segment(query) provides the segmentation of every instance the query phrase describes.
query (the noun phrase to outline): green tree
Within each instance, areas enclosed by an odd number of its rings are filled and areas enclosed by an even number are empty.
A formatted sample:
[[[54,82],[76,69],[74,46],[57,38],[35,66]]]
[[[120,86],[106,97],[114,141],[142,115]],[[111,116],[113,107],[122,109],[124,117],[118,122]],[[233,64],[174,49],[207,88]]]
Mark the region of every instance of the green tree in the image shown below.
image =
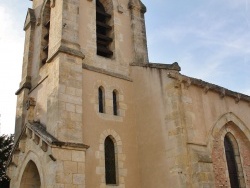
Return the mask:
[[[9,186],[9,181],[10,181],[6,174],[6,164],[11,152],[13,145],[14,141],[14,137],[13,135],[7,136],[9,135],[1,135],[0,138],[0,187],[3,188],[8,188]]]

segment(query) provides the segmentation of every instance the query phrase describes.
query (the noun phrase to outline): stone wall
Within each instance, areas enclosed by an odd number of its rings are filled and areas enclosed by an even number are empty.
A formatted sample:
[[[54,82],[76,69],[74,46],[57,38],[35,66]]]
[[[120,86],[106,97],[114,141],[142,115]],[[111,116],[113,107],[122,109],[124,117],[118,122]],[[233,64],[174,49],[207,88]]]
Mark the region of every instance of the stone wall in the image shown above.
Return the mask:
[[[133,83],[129,80],[122,78],[116,77],[116,74],[112,75],[102,74],[101,72],[97,72],[96,69],[92,70],[84,69],[83,72],[83,136],[83,142],[91,146],[86,152],[86,160],[88,161],[86,164],[86,187],[92,187],[109,188],[114,186],[105,184],[105,169],[104,146],[104,140],[109,136],[111,137],[115,144],[117,180],[117,184],[115,187],[123,188],[128,187],[141,187],[140,182],[138,159],[138,155],[136,133],[136,123],[134,103],[133,94],[134,92],[132,88]],[[103,86],[105,107],[104,113],[100,113],[98,109],[98,88]],[[113,104],[112,93],[115,89],[117,91],[118,101],[118,115],[113,115]]]
[[[186,134],[183,120],[184,118],[182,109],[180,83],[168,78],[168,73],[175,73],[176,70],[161,68],[151,68],[147,66],[134,66],[132,69],[132,74],[135,106],[136,110],[136,129],[138,144],[138,161],[140,169],[141,183],[141,187],[145,188],[158,187],[156,188],[171,187],[185,187],[188,179],[187,174],[188,155],[186,145]]]
[[[239,167],[240,180],[242,187],[249,186],[248,173],[249,139],[249,124],[250,120],[248,114],[250,109],[248,96],[227,90],[221,87],[199,80],[184,76],[173,70],[169,67],[160,66],[156,65],[151,67],[140,65],[133,67],[132,76],[136,93],[135,96],[137,109],[138,149],[141,172],[142,183],[143,187],[152,187],[155,182],[163,182],[168,179],[168,182],[160,184],[156,183],[158,188],[168,184],[178,187],[210,187],[229,186],[229,179],[225,157],[224,140],[225,132],[223,126],[227,127],[226,130],[234,135],[239,145],[240,157],[243,168],[241,172]],[[221,126],[216,125],[223,119]],[[157,173],[151,172],[157,168]],[[231,121],[233,125],[227,126]],[[146,148],[151,148],[149,152]],[[151,142],[146,141],[150,138]],[[244,183],[243,178],[242,172],[244,175]],[[238,156],[236,160],[240,160]],[[164,174],[165,178],[160,174]]]
[[[17,145],[15,145],[14,150],[12,154],[10,164],[9,162],[8,174],[11,179],[11,187],[13,188],[20,187],[26,180],[25,184],[30,184],[33,182],[27,182],[29,179],[29,177],[23,177],[28,173],[24,173],[30,170],[28,165],[30,161],[34,164],[38,171],[37,177],[40,181],[40,187],[43,188],[68,187],[69,188],[81,188],[85,187],[85,153],[87,146],[70,144],[69,143],[65,144],[56,140],[47,133],[43,131],[43,135],[41,132],[44,128],[38,128],[43,125],[28,125],[23,131]],[[55,145],[51,140],[52,140],[59,145]]]
[[[18,93],[16,128],[16,145],[9,162],[9,174],[12,188],[19,187],[22,180],[22,175],[31,160],[36,166],[40,177],[41,187],[68,187],[72,188],[89,187],[111,188],[105,182],[104,139],[110,135],[115,145],[116,166],[118,183],[114,186],[121,188],[127,187],[132,188],[199,187],[229,187],[229,178],[227,172],[223,142],[226,133],[230,132],[235,138],[239,146],[239,154],[236,159],[239,167],[241,187],[249,187],[250,178],[249,158],[250,154],[249,145],[250,134],[249,97],[206,82],[179,74],[180,68],[177,63],[170,65],[148,64],[144,14],[147,8],[138,0],[108,1],[107,8],[111,15],[113,41],[112,46],[114,54],[111,58],[106,58],[96,55],[96,17],[95,0],[50,0],[51,18],[48,58],[45,64],[41,65],[42,38],[44,23],[43,12],[47,0],[33,0],[33,10],[29,10],[25,25],[26,34],[22,81]],[[104,113],[100,113],[98,109],[98,87],[104,87],[104,94],[105,108]],[[112,94],[113,90],[117,91],[118,103],[118,114],[113,114],[113,98]],[[42,127],[42,131],[37,128],[37,124]],[[90,145],[89,149],[83,142]],[[239,160],[243,166],[241,170]],[[29,108],[25,106],[27,102]]]

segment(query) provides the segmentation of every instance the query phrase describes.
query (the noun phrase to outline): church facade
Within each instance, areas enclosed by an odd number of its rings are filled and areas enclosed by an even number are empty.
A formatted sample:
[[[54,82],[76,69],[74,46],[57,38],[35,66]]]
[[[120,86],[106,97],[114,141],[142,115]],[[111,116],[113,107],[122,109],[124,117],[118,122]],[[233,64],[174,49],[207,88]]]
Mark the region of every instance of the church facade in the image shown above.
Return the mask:
[[[17,104],[14,148],[8,162],[8,175],[11,180],[11,188],[29,188],[33,187],[50,188],[176,188],[182,187],[203,188],[223,187],[244,188],[250,187],[250,97],[201,80],[182,75],[178,63],[168,64],[149,63],[148,57],[144,16],[146,8],[140,0],[33,0],[33,8],[28,10],[24,26],[25,34],[25,43],[21,83],[17,93]]]

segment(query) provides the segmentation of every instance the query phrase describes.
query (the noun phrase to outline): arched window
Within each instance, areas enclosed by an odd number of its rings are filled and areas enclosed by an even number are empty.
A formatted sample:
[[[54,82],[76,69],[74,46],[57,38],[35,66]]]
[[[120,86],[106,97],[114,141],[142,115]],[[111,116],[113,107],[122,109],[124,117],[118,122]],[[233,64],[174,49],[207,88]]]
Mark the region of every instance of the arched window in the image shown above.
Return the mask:
[[[111,44],[113,40],[111,36],[112,31],[112,27],[110,25],[111,14],[108,14],[100,0],[96,0],[96,29],[97,47],[97,55],[99,55],[105,57],[110,57],[114,54],[113,53],[110,49]]]
[[[113,92],[113,115],[116,115],[117,117],[118,113],[118,93],[115,89]]]
[[[41,55],[41,65],[44,65],[46,62],[48,58],[49,41],[49,37],[50,21],[50,17],[51,11],[50,4],[50,0],[48,0],[44,8],[43,13],[42,33],[41,46],[42,50]]]
[[[98,90],[98,97],[99,107],[99,111],[100,113],[104,113],[104,88],[103,87],[99,87]]]
[[[105,140],[105,144],[104,142],[105,148],[105,174],[106,184],[113,184],[111,185],[117,184],[116,175],[116,163],[115,150],[115,146],[113,141],[109,135]]]
[[[238,145],[236,139],[229,133],[225,136],[224,143],[225,151],[227,164],[230,182],[231,188],[235,188],[244,187],[243,185],[245,184],[241,161],[240,156]]]

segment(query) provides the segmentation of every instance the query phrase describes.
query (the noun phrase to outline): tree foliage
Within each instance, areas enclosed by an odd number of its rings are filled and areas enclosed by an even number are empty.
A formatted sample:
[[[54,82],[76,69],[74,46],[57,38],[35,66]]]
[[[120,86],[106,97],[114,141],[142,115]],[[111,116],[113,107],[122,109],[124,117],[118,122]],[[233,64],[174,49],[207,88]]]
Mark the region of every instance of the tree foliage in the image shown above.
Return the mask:
[[[14,137],[13,135],[7,136],[9,135],[1,135],[0,138],[0,187],[7,187],[7,186],[9,183],[9,179],[6,174],[6,164],[11,152],[14,142]]]

